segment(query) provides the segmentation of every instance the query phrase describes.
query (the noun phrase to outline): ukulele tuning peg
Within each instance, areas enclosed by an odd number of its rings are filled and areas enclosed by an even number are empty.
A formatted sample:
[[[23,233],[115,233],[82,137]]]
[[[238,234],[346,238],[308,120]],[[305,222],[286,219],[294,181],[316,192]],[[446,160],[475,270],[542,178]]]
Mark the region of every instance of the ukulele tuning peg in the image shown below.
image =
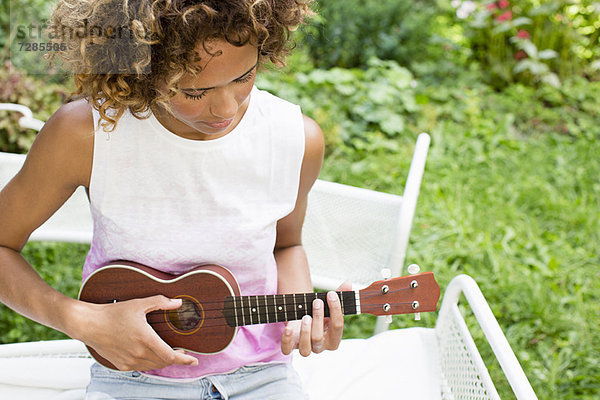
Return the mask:
[[[385,268],[381,270],[381,274],[383,278],[384,279],[386,280],[390,278],[391,276],[391,270],[387,268]]]
[[[392,315],[387,315],[383,318],[385,318],[385,322],[388,324],[390,324],[392,321]]]
[[[414,314],[414,319],[415,321],[419,321],[421,320],[421,316],[419,312]]]
[[[420,267],[416,264],[412,264],[407,267],[407,269],[409,274],[413,275],[419,273],[420,269]]]

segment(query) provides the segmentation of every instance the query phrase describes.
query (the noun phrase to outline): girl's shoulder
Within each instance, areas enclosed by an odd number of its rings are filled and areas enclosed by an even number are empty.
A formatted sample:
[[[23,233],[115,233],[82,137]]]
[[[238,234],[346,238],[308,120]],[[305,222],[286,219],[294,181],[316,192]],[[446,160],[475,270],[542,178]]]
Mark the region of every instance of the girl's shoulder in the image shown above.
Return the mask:
[[[91,170],[94,142],[94,124],[91,106],[84,98],[63,105],[50,117],[37,136],[29,155],[35,155],[43,161],[60,166],[62,170],[74,180],[73,184],[88,186]],[[44,160],[47,156],[53,159]]]

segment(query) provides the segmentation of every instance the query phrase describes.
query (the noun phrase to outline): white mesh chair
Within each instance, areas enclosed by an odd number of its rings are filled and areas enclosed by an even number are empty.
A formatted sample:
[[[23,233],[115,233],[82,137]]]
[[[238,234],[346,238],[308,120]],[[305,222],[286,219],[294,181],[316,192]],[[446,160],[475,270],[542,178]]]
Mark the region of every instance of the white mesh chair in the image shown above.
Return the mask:
[[[435,328],[414,328],[386,331],[367,339],[350,339],[342,341],[339,350],[303,358],[295,354],[294,363],[312,400],[347,400],[368,398],[399,399],[499,399],[498,394],[458,307],[459,296],[463,293],[518,399],[536,399],[535,394],[482,294],[474,281],[465,274],[452,279],[445,293]],[[399,196],[318,180],[310,194],[303,236],[315,286],[324,289],[335,289],[342,280],[349,280],[359,287],[381,278],[381,271],[387,269],[392,276],[401,275],[411,226],[429,144],[429,136],[423,133],[418,139],[403,195]],[[74,340],[21,343],[0,345],[0,399],[82,399],[89,378],[88,367],[93,361],[82,343]],[[59,212],[34,232],[31,240],[90,242],[92,224],[85,192],[79,189]],[[15,175],[24,160],[23,156],[0,153],[0,189]],[[376,331],[384,331],[388,324],[379,318]]]

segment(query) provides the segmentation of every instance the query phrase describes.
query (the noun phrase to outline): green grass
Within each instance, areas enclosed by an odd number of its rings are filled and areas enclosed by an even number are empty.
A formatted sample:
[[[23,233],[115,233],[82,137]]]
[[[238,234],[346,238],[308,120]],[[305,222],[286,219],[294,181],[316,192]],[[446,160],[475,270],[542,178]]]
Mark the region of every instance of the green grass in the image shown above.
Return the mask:
[[[422,269],[434,271],[443,290],[451,278],[464,272],[477,280],[540,399],[596,398],[600,390],[598,367],[600,348],[597,343],[600,308],[600,259],[597,252],[600,232],[600,144],[596,141],[578,140],[552,135],[542,137],[514,139],[493,145],[484,139],[465,136],[456,131],[432,131],[432,143],[410,241],[407,262],[420,264]],[[390,185],[387,178],[378,179],[376,171],[390,167],[387,157],[375,157],[367,162],[372,173],[351,173],[352,160],[327,160],[325,174],[358,185],[362,181],[377,189],[401,193],[402,178]],[[415,323],[409,316],[395,317],[394,327],[433,326],[433,317],[426,315],[421,323]],[[347,327],[348,336],[364,336],[373,318],[354,318],[355,326]],[[489,364],[503,398],[511,398],[509,386],[503,381],[495,363]],[[478,340],[485,360],[492,360],[491,350]],[[476,339],[482,339],[482,333],[475,329]],[[399,168],[406,172],[406,162],[401,162]]]
[[[410,241],[407,262],[420,264],[422,269],[434,271],[443,290],[451,278],[463,272],[472,276],[481,288],[540,399],[593,399],[600,395],[600,349],[598,345],[600,305],[600,172],[600,144],[597,140],[574,137],[554,132],[537,135],[520,131],[514,123],[493,125],[482,121],[472,124],[463,124],[447,119],[437,119],[431,129],[432,141]],[[405,140],[398,152],[382,151],[359,157],[346,153],[338,157],[334,155],[326,161],[323,174],[332,180],[401,194],[414,139],[413,135]],[[469,316],[468,321],[503,399],[512,397],[512,393],[473,319]],[[353,319],[346,336],[364,337],[373,319],[361,316]],[[428,316],[418,324],[406,317],[395,317],[394,327],[433,326],[435,318]]]

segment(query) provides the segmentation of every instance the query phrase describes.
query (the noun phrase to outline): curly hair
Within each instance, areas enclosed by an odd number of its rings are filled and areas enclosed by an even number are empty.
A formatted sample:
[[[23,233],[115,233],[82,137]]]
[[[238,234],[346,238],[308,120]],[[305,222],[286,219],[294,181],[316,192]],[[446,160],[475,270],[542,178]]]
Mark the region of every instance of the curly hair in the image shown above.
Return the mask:
[[[177,83],[187,72],[196,75],[201,71],[198,54],[194,49],[200,42],[210,55],[206,44],[215,39],[223,39],[235,46],[254,45],[259,49],[259,64],[264,65],[270,62],[280,66],[285,65],[285,58],[294,46],[290,33],[303,23],[306,17],[312,15],[310,0],[60,0],[54,9],[46,29],[50,38],[62,46],[62,51],[50,53],[51,64],[57,53],[73,73],[76,89],[73,94],[88,99],[99,112],[105,131],[112,131],[127,108],[137,119],[148,118],[151,106],[159,105],[170,111],[170,99],[178,93]]]

